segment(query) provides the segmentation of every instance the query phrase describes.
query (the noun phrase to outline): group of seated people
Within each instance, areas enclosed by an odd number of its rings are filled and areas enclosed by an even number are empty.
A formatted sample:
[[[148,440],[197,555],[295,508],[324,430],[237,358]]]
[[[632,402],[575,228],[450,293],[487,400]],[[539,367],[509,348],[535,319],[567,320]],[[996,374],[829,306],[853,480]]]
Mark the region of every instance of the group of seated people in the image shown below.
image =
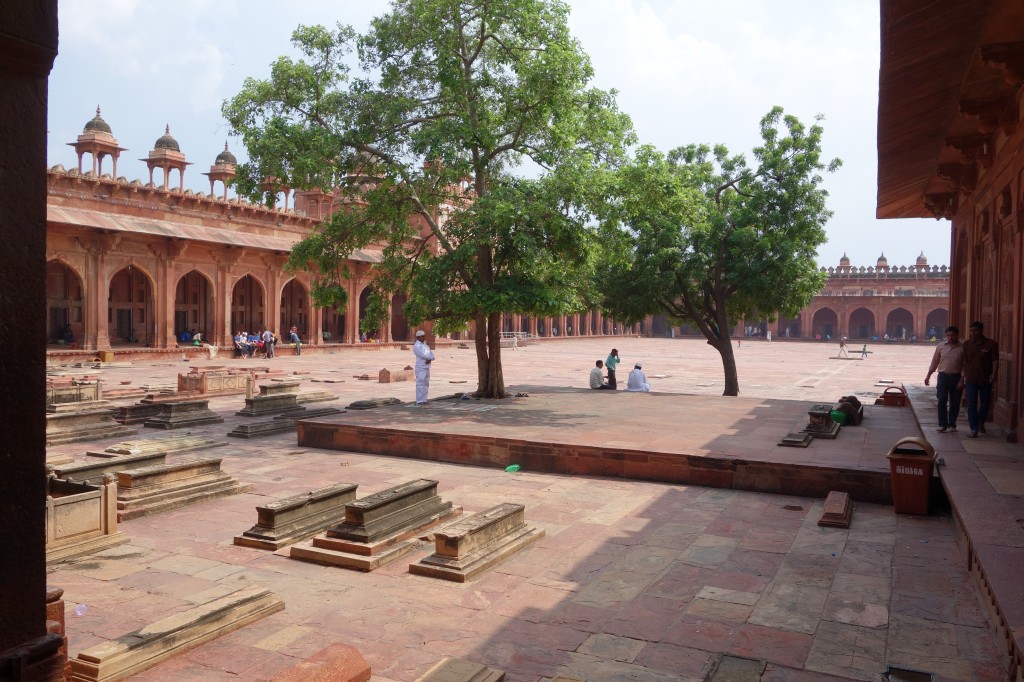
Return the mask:
[[[273,347],[277,340],[277,336],[268,330],[262,334],[248,333],[241,331],[237,332],[233,338],[236,356],[243,357],[253,357],[258,353],[262,354],[265,358],[270,358],[274,357],[274,352]]]
[[[182,331],[178,338],[179,344],[198,346],[202,346],[202,336],[201,332],[192,329]]]
[[[650,386],[640,363],[636,363],[633,369],[628,376],[626,390],[632,392],[650,392]],[[604,362],[598,359],[595,363],[595,367],[591,369],[589,380],[590,388],[597,390],[615,390],[616,387],[609,384],[607,378],[603,373]]]

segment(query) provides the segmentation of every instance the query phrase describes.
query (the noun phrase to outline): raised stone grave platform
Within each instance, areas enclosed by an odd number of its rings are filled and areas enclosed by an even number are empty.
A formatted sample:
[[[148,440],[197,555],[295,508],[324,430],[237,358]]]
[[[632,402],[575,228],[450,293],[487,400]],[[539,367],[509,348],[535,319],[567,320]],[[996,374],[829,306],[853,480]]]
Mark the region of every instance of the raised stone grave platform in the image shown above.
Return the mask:
[[[117,457],[125,455],[150,454],[160,453],[165,454],[175,454],[197,450],[219,447],[228,444],[223,441],[218,441],[210,437],[193,435],[168,435],[117,443],[106,448],[102,452],[91,451],[86,453],[88,457],[107,458]]]
[[[282,413],[269,420],[251,423],[240,424],[226,435],[232,437],[250,439],[291,431],[295,429],[297,419],[311,418],[332,415],[344,412],[337,408],[318,408],[310,410],[299,407],[300,411]]]
[[[246,407],[236,413],[236,415],[250,417],[261,416],[304,409],[300,407],[297,402],[298,381],[292,381],[286,382],[282,381],[259,385],[259,395],[245,399]]]
[[[461,519],[435,532],[435,553],[409,566],[410,573],[457,582],[466,582],[544,536],[544,531],[527,526],[525,522],[525,508],[522,504],[503,503]]]
[[[96,381],[81,383],[72,379],[49,379],[47,383],[46,403],[48,407],[55,404],[78,403],[93,401],[98,401],[102,399],[102,391],[101,384]]]
[[[843,528],[849,528],[851,523],[853,510],[852,505],[852,499],[848,493],[836,491],[832,491],[827,495],[823,508],[823,512],[817,524],[819,526]]]
[[[110,682],[123,679],[147,669],[168,658],[284,609],[285,605],[281,599],[265,588],[255,586],[242,589],[215,600],[175,614],[111,641],[81,651],[70,662],[74,680],[80,682]]]
[[[57,413],[80,412],[107,409],[116,409],[110,401],[104,399],[102,400],[86,400],[75,402],[65,402],[47,405],[46,410],[48,414]]]
[[[357,484],[341,483],[282,499],[256,508],[258,518],[255,526],[234,538],[234,544],[262,549],[275,550],[307,538],[345,519],[345,504],[355,499]]]
[[[389,370],[383,367],[378,374],[378,379],[379,383],[390,383],[406,381],[412,381],[414,378],[414,371],[411,366],[407,366],[401,370]]]
[[[177,393],[163,394],[150,394],[135,404],[117,407],[114,417],[116,421],[126,425],[140,424],[159,415],[165,404],[198,399],[198,392],[188,392],[184,394]]]
[[[105,475],[138,468],[151,466],[165,463],[166,453],[161,452],[132,455],[127,455],[72,463],[51,468],[55,476],[60,479],[88,483],[94,485],[102,481]]]
[[[416,680],[416,682],[503,682],[505,678],[505,672],[476,662],[454,658],[445,658]]]
[[[349,410],[364,410],[393,405],[403,404],[401,400],[393,397],[387,398],[375,398],[355,401],[347,406]]]
[[[444,501],[437,495],[437,480],[418,479],[346,504],[344,522],[307,542],[294,545],[288,554],[291,558],[365,571],[372,571],[403,556],[418,545],[417,533],[440,522],[461,514],[462,509]]]
[[[93,410],[46,413],[46,446],[118,437],[136,434],[137,430],[128,429],[113,419],[114,409]]]
[[[193,366],[188,374],[178,374],[177,391],[182,392],[195,392],[202,395],[226,395],[242,393],[246,393],[247,383],[253,372],[249,369],[239,370],[220,368],[211,368],[201,369]]]
[[[339,396],[329,391],[323,390],[314,390],[310,391],[305,391],[297,394],[296,399],[296,403],[300,405],[318,402],[324,402],[338,400]]]
[[[144,422],[144,426],[148,428],[174,429],[195,427],[207,424],[222,423],[224,419],[209,409],[209,400],[201,399],[166,403],[162,405],[159,414]]]
[[[116,506],[117,486],[113,475],[106,474],[97,485],[68,481],[52,477],[47,478],[46,517],[46,563],[51,564],[86,555],[128,542],[128,538],[117,530]]]
[[[119,521],[156,513],[208,500],[251,491],[252,485],[242,483],[221,471],[221,457],[186,457],[170,463],[117,472],[118,484],[118,498],[117,505]]]

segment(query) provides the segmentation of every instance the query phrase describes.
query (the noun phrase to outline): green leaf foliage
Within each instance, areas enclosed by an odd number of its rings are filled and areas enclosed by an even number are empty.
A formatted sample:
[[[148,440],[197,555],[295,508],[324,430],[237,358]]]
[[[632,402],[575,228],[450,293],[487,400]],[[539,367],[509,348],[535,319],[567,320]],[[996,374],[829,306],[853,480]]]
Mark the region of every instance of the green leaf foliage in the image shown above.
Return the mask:
[[[367,34],[357,35],[351,28],[299,27],[292,36],[301,59],[279,58],[266,80],[247,79],[241,92],[222,106],[227,120],[246,145],[251,160],[239,169],[239,190],[258,198],[269,176],[291,188],[333,191],[342,208],[293,249],[288,267],[313,272],[312,296],[317,305],[343,305],[347,297],[345,282],[353,275],[351,253],[368,247],[381,258],[371,266],[373,295],[364,328],[375,327],[386,313],[385,300],[398,291],[408,295],[404,311],[413,325],[430,319],[440,333],[458,330],[475,321],[479,374],[478,395],[504,396],[498,329],[501,313],[552,315],[582,310],[596,300],[587,207],[593,205],[599,170],[620,160],[632,138],[631,122],[616,108],[614,93],[593,88],[591,61],[568,31],[566,3],[552,0],[392,0],[389,12],[374,20]],[[536,178],[516,177],[524,161],[540,170]]]
[[[762,144],[753,150],[751,163],[742,155],[731,155],[725,146],[689,145],[664,155],[652,147],[641,147],[631,162],[605,178],[605,205],[600,209],[602,253],[597,279],[605,308],[616,318],[632,323],[652,314],[666,314],[671,320],[693,323],[722,355],[726,395],[738,395],[738,380],[729,331],[740,319],[774,319],[778,315],[795,315],[820,289],[825,279],[816,266],[816,250],[826,239],[824,228],[832,213],[826,207],[827,192],[821,187],[823,172],[833,172],[841,162],[821,160],[821,121],[808,128],[776,106],[761,121]]]

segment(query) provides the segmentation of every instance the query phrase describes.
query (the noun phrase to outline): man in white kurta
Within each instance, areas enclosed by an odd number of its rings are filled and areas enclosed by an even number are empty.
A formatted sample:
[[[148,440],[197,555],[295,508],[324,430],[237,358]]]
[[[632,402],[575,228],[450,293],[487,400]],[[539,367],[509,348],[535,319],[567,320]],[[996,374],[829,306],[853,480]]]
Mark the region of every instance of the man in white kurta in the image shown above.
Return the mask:
[[[435,359],[435,355],[425,342],[425,333],[422,329],[416,332],[416,340],[413,346],[413,352],[416,358],[414,369],[416,388],[416,405],[425,405],[427,401],[430,372],[430,363]]]
[[[634,368],[630,373],[627,382],[627,391],[634,392],[650,392],[650,386],[640,364],[636,364]]]

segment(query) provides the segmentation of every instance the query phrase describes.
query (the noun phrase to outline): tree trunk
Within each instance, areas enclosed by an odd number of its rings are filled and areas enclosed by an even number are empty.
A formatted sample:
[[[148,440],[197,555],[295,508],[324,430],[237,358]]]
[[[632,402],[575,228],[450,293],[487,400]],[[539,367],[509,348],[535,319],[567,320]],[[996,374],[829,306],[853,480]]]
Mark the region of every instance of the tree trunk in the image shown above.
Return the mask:
[[[734,350],[731,344],[731,340],[728,334],[724,334],[720,341],[715,346],[720,354],[722,361],[724,376],[724,396],[737,396],[739,392],[738,376],[736,363],[734,354]]]
[[[505,391],[501,363],[501,313],[485,314],[481,312],[475,315],[476,329],[474,336],[475,347],[477,355],[478,375],[478,388],[474,396],[482,398],[503,398],[508,396]]]

